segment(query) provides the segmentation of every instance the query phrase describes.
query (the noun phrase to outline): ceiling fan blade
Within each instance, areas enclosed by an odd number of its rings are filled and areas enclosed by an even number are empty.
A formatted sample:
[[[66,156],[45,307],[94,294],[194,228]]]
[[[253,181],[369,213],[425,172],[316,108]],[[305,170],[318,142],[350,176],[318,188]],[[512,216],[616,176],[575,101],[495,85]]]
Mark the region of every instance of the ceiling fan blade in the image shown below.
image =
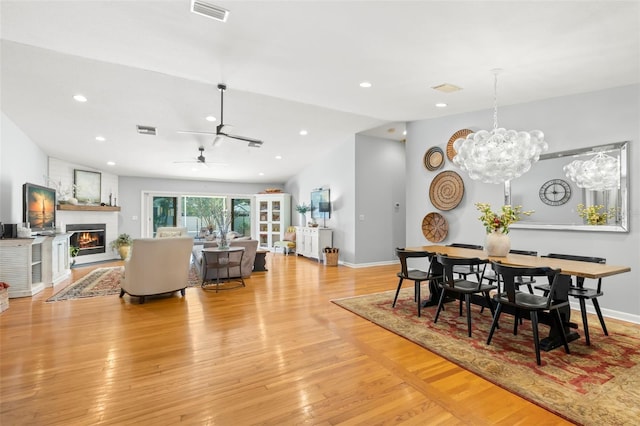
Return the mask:
[[[226,136],[226,137],[242,141],[248,142],[248,146],[253,147],[260,147],[263,143],[263,141],[256,139],[251,138],[242,136],[227,134],[223,133],[219,133],[219,135]]]
[[[216,135],[216,133],[215,132],[199,131],[177,130],[176,133],[181,134],[193,134],[212,135]]]

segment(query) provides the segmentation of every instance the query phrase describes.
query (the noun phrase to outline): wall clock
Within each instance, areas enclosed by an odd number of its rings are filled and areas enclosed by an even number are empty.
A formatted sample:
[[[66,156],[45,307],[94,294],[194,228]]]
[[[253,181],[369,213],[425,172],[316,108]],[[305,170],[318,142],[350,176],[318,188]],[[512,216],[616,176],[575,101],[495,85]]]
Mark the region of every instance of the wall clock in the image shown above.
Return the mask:
[[[564,204],[571,198],[571,186],[565,181],[561,179],[553,179],[544,183],[539,190],[539,194],[541,201],[550,206],[559,206]]]

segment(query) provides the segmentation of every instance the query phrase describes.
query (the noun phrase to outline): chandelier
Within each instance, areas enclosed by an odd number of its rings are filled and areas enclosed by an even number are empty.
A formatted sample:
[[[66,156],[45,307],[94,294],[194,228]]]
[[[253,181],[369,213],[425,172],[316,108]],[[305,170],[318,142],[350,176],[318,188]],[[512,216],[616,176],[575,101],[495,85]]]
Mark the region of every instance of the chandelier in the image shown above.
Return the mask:
[[[465,138],[459,138],[454,142],[453,147],[456,152],[453,162],[462,169],[467,171],[470,177],[475,180],[480,180],[485,183],[500,184],[520,176],[528,171],[533,163],[538,161],[540,154],[548,149],[548,145],[544,140],[544,133],[536,129],[529,132],[503,129],[498,127],[497,98],[497,80],[500,70],[491,70],[494,74],[494,125],[491,131],[482,130],[470,134]]]
[[[600,191],[619,188],[620,166],[620,162],[618,158],[611,157],[603,152],[599,152],[592,159],[585,161],[575,160],[563,167],[567,177],[574,181],[578,187],[589,190]]]

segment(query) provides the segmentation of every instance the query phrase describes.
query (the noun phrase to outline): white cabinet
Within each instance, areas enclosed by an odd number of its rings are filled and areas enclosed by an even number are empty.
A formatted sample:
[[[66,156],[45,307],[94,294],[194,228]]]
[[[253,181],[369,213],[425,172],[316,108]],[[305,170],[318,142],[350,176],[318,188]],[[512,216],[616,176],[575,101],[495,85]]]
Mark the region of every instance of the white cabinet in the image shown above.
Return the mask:
[[[32,296],[38,293],[44,289],[45,285],[43,281],[43,244],[46,240],[46,237],[38,237],[34,238],[14,239],[0,240],[0,280],[9,284],[9,298]]]
[[[70,276],[69,255],[69,242],[70,234],[62,234],[53,236],[39,236],[35,238],[13,239],[0,240],[0,280],[9,284],[9,297],[12,298],[32,296]]]
[[[291,198],[290,194],[278,193],[272,194],[257,194],[255,197],[256,202],[255,225],[256,238],[258,239],[260,248],[270,250],[272,249],[274,243],[283,239],[286,231],[290,224],[291,210]]]
[[[323,251],[325,247],[332,247],[332,230],[327,228],[311,227],[296,227],[296,253],[303,256],[316,259],[320,261],[323,259]]]
[[[46,250],[50,248],[51,252],[50,259],[51,259],[50,266],[50,276],[46,276],[47,279],[46,284],[54,285],[62,281],[70,276],[71,272],[70,268],[69,241],[71,234],[60,234],[53,237],[47,242],[51,245],[45,244]]]

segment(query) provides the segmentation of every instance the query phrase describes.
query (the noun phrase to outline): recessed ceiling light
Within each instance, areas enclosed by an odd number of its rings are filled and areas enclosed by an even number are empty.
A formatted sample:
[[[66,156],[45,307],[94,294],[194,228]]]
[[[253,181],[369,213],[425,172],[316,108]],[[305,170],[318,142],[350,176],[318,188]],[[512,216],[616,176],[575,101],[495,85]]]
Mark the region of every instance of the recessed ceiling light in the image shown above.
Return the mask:
[[[444,108],[448,106],[446,103],[445,103],[439,102],[441,103],[436,103],[435,106],[439,108]]]
[[[216,117],[210,115],[205,118],[208,121],[212,122],[216,121]]]
[[[308,135],[308,131],[303,129],[301,130],[300,130],[299,134],[303,136],[304,136]]]
[[[407,135],[407,131],[405,129],[403,132],[404,137],[405,136]]]
[[[275,159],[280,160],[283,158],[281,155],[277,155],[276,154]]]
[[[103,142],[107,139],[106,138],[102,136],[96,136],[96,141]]]
[[[109,166],[114,166],[117,164],[113,161],[108,161],[107,164]]]
[[[77,94],[73,96],[73,99],[77,101],[78,102],[87,102],[87,98],[83,95],[81,94]]]
[[[359,84],[360,86],[360,87],[364,88],[368,88],[372,87],[372,85],[371,83],[367,81],[364,81]]]
[[[260,176],[264,176],[264,173],[263,172],[259,172],[258,175]]]

